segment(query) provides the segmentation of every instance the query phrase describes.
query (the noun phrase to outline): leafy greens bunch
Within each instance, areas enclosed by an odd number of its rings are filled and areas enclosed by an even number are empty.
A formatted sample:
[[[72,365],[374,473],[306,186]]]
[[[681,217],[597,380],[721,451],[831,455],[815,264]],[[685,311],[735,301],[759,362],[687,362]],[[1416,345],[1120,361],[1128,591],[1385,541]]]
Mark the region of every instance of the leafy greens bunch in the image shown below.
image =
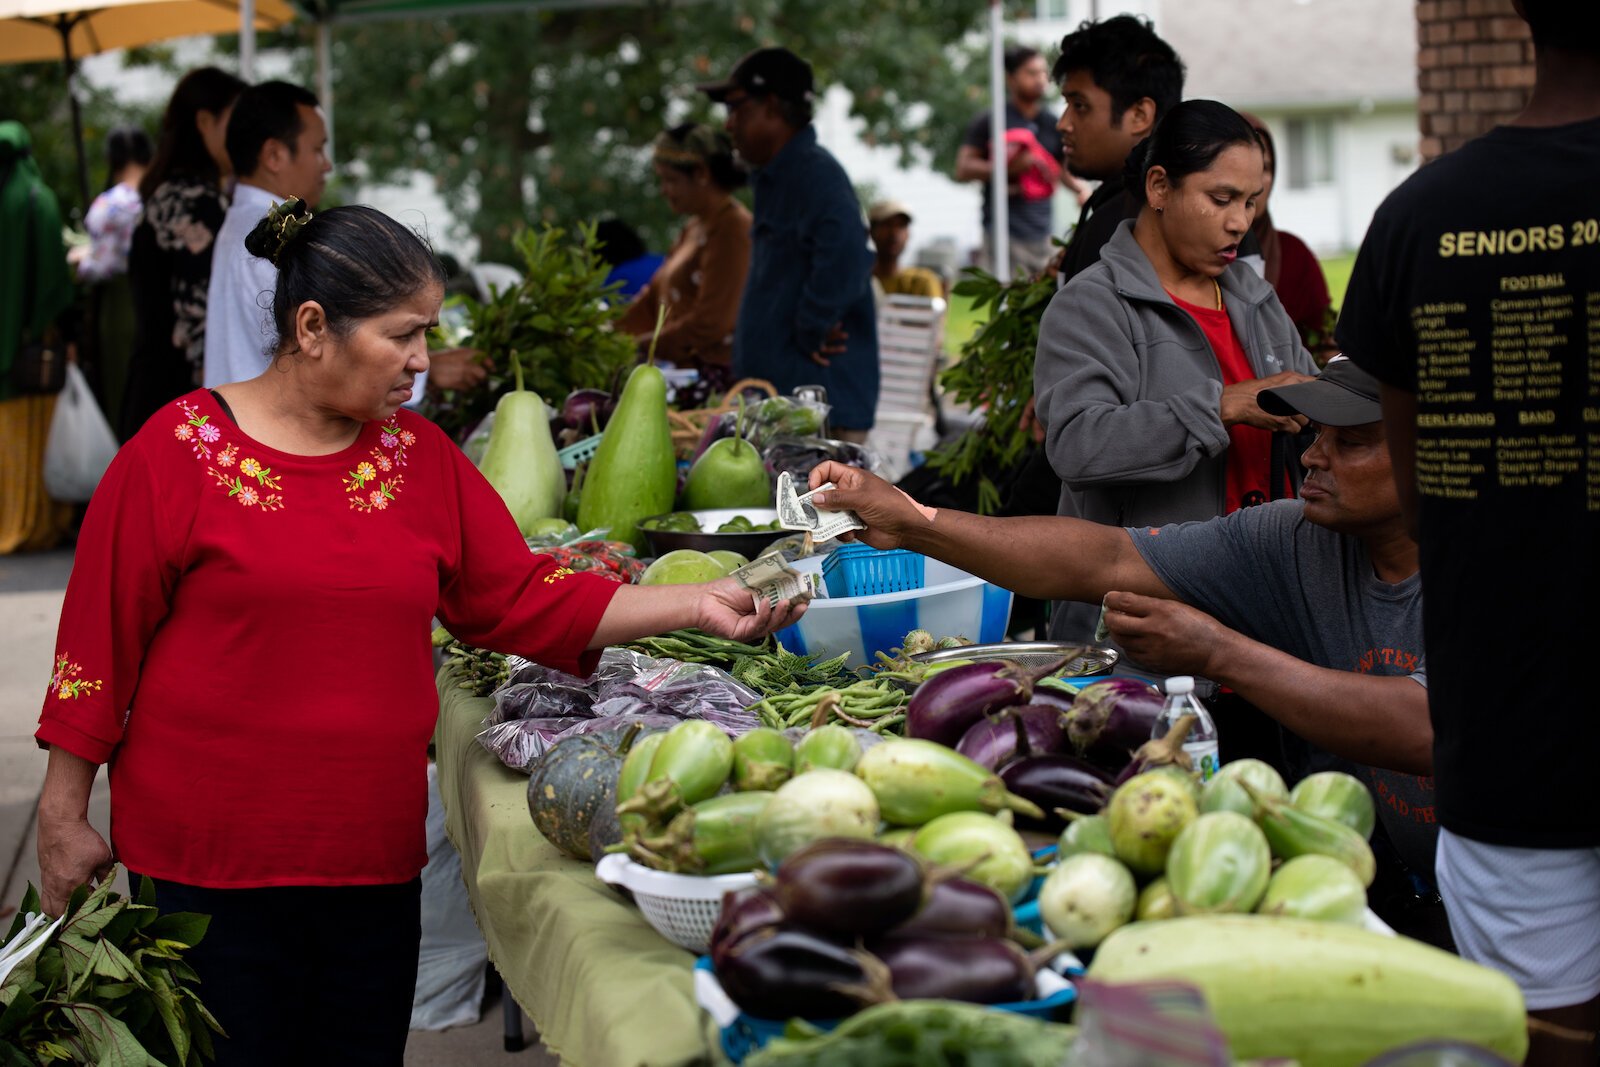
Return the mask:
[[[54,1063],[93,1063],[109,1067],[192,1067],[215,1058],[211,1034],[224,1032],[196,995],[197,975],[182,956],[205,936],[210,916],[188,913],[157,914],[151,880],[142,879],[136,900],[114,894],[110,876],[95,889],[80,885],[70,898],[63,921],[52,933],[28,924],[28,917],[41,911],[38,892],[30,885],[0,951],[0,955],[11,955],[27,943],[43,939],[0,983],[0,1067],[26,1067]]]

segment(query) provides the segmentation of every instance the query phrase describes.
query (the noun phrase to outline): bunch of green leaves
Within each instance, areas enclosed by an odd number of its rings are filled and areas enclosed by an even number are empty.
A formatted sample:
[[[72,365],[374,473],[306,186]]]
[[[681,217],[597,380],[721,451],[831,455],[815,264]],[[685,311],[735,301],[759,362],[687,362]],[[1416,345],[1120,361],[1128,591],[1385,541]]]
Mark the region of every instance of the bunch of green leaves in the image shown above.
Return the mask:
[[[182,954],[203,939],[210,917],[188,913],[157,914],[151,880],[143,878],[136,901],[112,893],[110,876],[95,889],[82,885],[71,895],[62,924],[0,983],[0,1066],[23,1067],[60,1062],[101,1064],[107,1067],[185,1067],[216,1059],[211,1034],[224,1032],[196,995],[197,976]],[[22,936],[27,915],[41,911],[38,892],[30,885],[4,944]]]
[[[518,380],[556,408],[573,389],[610,387],[638,357],[634,339],[613,329],[626,304],[616,296],[620,283],[606,284],[610,267],[600,256],[594,225],[579,224],[573,233],[552,225],[522,229],[513,240],[524,278],[518,285],[496,290],[488,301],[467,300],[472,346],[487,356],[494,368],[486,386],[462,394],[448,393],[434,418],[449,431],[458,433],[477,423]]]
[[[985,515],[995,513],[1001,504],[999,490],[989,473],[1012,468],[1023,456],[1032,442],[1031,433],[1021,425],[1022,412],[1033,395],[1033,366],[1043,314],[1056,289],[1054,276],[1005,283],[982,271],[972,270],[953,290],[954,295],[970,300],[978,317],[988,319],[962,347],[960,360],[941,373],[940,385],[951,400],[984,410],[981,420],[953,442],[929,454],[928,463],[955,484],[978,478],[978,510]]]
[[[744,1062],[750,1067],[1000,1067],[1059,1067],[1072,1062],[1075,1028],[981,1006],[938,1000],[906,1000],[874,1005],[844,1021],[829,1034],[799,1019],[790,1022],[783,1037],[772,1041]]]
[[[829,688],[855,680],[847,665],[849,653],[827,660],[788,651],[778,642],[775,651],[759,656],[742,656],[733,663],[730,673],[735,679],[764,696],[790,691],[802,691],[825,687]]]

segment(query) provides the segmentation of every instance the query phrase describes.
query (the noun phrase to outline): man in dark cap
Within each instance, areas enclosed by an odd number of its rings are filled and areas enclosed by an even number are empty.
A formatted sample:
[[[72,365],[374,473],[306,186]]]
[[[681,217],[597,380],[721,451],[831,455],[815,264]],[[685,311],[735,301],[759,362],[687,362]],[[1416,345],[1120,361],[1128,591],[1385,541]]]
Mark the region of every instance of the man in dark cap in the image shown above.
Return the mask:
[[[1316,380],[1261,392],[1264,409],[1309,420],[1317,435],[1301,459],[1308,471],[1299,499],[1277,501],[1202,522],[1130,530],[1057,516],[998,518],[925,508],[868,472],[828,462],[811,474],[812,487],[831,480],[839,487],[813,499],[821,507],[854,510],[868,526],[861,539],[878,548],[907,547],[1034,598],[1105,602],[1111,634],[1140,665],[1167,675],[1191,674],[1228,686],[1311,747],[1312,767],[1340,766],[1362,777],[1374,793],[1381,824],[1408,872],[1431,872],[1436,835],[1431,784],[1432,733],[1427,708],[1417,547],[1406,533],[1381,422],[1377,381],[1348,360],[1336,357]],[[1373,897],[1374,910],[1420,937],[1444,941],[1441,911],[1422,917],[1406,878],[1392,877],[1404,899]]]
[[[875,313],[870,280],[874,258],[852,184],[840,164],[819,144],[812,125],[814,86],[811,65],[785,48],[762,48],[742,58],[727,78],[698,88],[727,109],[726,127],[740,156],[753,170],[754,209],[751,256],[733,340],[733,376],[767,379],[784,395],[797,386],[816,384],[827,388],[835,437],[863,442],[872,425],[880,386]]]

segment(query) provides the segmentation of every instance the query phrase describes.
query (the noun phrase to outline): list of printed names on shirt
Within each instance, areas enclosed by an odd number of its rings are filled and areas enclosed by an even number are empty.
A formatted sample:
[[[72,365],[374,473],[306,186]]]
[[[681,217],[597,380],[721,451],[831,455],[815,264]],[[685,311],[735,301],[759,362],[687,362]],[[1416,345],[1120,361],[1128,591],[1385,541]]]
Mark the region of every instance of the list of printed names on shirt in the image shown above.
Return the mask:
[[[1477,501],[1486,490],[1532,488],[1551,490],[1582,484],[1588,510],[1600,510],[1600,291],[1585,291],[1571,283],[1573,251],[1600,262],[1600,221],[1589,219],[1560,224],[1484,231],[1453,231],[1440,235],[1437,247],[1441,278],[1487,270],[1496,280],[1496,295],[1486,303],[1433,298],[1410,309],[1417,350],[1418,435],[1416,464],[1419,487],[1424,495],[1458,501]],[[1565,249],[1561,268],[1541,270],[1539,261]],[[1586,280],[1600,271],[1583,269]],[[1480,350],[1487,338],[1488,361]]]

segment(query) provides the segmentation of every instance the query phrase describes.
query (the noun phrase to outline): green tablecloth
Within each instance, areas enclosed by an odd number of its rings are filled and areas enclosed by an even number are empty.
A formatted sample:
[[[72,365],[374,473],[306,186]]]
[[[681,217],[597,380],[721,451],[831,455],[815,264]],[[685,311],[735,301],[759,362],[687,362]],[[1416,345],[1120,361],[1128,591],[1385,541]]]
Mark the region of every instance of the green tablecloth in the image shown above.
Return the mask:
[[[592,865],[569,858],[545,841],[532,826],[526,803],[527,776],[508,769],[473,739],[492,704],[458,689],[449,666],[439,673],[440,711],[436,740],[440,792],[446,809],[448,834],[461,856],[464,876],[476,919],[497,970],[535,1024],[544,1043],[566,1063],[588,1067],[654,1067],[722,1062],[712,1024],[694,1000],[691,972],[694,956],[661,938],[632,906],[595,878]]]

